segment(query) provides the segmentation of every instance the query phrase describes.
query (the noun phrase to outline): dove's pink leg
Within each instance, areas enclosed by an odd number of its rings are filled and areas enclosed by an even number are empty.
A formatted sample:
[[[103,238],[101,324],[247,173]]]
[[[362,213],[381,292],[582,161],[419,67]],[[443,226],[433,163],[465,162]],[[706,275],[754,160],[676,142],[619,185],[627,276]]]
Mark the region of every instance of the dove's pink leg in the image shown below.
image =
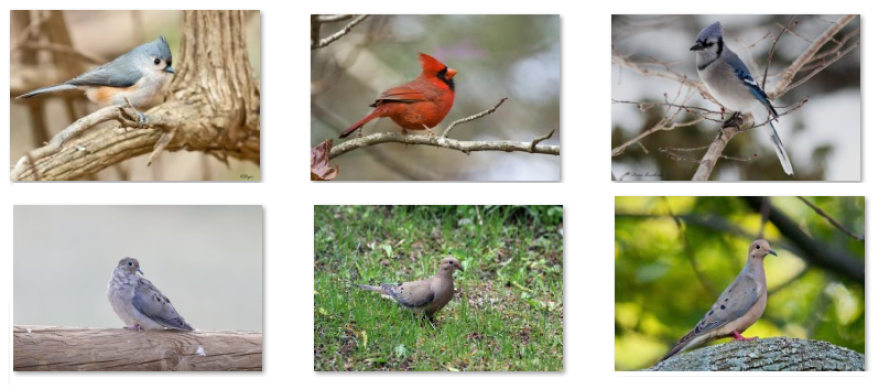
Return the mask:
[[[138,324],[134,324],[136,325],[129,327],[131,326],[124,326],[125,329],[131,330],[135,330],[139,332],[141,331],[141,326]]]
[[[755,336],[753,337],[747,338],[743,336],[736,330],[732,332],[733,333],[735,340],[740,341],[749,340],[747,341],[759,339]]]

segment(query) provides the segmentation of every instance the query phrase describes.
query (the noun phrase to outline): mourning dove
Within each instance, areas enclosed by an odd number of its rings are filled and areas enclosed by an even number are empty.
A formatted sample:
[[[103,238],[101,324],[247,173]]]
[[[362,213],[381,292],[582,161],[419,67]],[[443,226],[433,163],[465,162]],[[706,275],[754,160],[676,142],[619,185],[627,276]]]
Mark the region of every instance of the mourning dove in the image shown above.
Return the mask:
[[[757,321],[764,311],[767,300],[767,290],[765,273],[763,261],[766,255],[771,254],[777,256],[767,241],[759,239],[751,243],[746,264],[740,273],[736,278],[720,296],[711,308],[693,330],[680,339],[678,343],[661,361],[665,360],[690,348],[715,339],[731,336],[738,340],[752,340],[758,337],[746,338],[740,334]]]
[[[194,329],[177,312],[169,300],[148,280],[139,276],[135,273],[142,273],[137,259],[126,257],[119,261],[117,266],[113,271],[108,286],[107,296],[114,311],[126,323],[126,328],[135,330],[148,329],[161,330],[166,328],[184,331],[190,331]]]
[[[454,292],[454,286],[453,275],[456,269],[464,271],[459,261],[453,257],[446,257],[441,261],[438,272],[433,277],[428,279],[397,284],[382,283],[378,286],[355,285],[362,289],[378,292],[385,298],[393,300],[403,307],[418,315],[424,315],[431,320],[436,312],[440,310],[452,299]]]

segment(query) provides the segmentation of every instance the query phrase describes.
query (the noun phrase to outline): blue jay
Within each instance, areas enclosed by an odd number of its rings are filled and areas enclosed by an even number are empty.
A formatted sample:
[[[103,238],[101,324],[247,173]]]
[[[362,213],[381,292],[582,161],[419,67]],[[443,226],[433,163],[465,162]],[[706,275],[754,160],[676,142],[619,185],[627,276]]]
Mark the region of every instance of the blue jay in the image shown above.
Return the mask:
[[[767,95],[757,82],[753,79],[747,66],[741,61],[739,57],[724,44],[722,27],[718,21],[703,29],[696,39],[696,44],[689,49],[696,52],[698,73],[700,77],[707,87],[712,96],[726,108],[736,112],[727,122],[735,121],[741,112],[748,111],[761,107],[773,119],[777,119],[778,114],[771,104]],[[778,157],[785,172],[789,175],[793,174],[792,165],[774,126],[769,122],[767,131],[773,143]]]

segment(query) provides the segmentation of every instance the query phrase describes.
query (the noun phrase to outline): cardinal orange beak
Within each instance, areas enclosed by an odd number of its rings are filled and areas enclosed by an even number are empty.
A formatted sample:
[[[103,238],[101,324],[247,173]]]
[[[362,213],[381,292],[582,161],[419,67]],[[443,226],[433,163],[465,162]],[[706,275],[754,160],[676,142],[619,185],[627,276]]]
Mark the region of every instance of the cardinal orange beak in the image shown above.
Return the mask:
[[[458,72],[455,69],[449,68],[447,70],[447,77],[448,79],[452,79]]]

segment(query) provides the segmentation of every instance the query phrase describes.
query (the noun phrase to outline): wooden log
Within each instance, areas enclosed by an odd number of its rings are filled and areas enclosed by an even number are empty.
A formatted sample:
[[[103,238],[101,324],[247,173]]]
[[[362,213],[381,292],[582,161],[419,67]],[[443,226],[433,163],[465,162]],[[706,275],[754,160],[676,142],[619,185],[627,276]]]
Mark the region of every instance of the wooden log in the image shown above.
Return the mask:
[[[203,331],[189,332],[165,331],[138,331],[122,329],[109,329],[19,325],[13,327],[14,371],[262,371],[262,333],[233,331]]]

